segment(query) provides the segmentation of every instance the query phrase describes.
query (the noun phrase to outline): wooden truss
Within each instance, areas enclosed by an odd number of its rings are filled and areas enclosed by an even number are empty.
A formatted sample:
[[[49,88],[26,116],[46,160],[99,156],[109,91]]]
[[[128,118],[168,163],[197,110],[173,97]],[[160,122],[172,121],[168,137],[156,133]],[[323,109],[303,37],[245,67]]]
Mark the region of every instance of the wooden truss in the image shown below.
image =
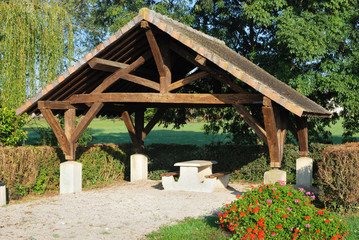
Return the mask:
[[[249,125],[261,140],[268,145],[271,161],[271,167],[280,168],[282,159],[287,130],[291,131],[298,140],[301,155],[308,155],[308,133],[306,123],[306,118],[297,118],[295,125],[289,121],[289,112],[261,94],[248,92],[229,78],[226,73],[210,63],[203,57],[172,41],[167,43],[163,42],[159,44],[148,22],[142,21],[141,26],[145,34],[149,49],[139,56],[130,64],[99,58],[92,58],[88,63],[92,70],[106,72],[110,74],[90,92],[83,94],[74,94],[68,97],[64,97],[64,101],[38,101],[38,107],[55,134],[65,155],[67,160],[75,160],[76,149],[78,139],[93,119],[106,104],[111,103],[121,104],[116,110],[124,121],[137,153],[144,150],[144,140],[163,115],[168,107],[184,106],[189,107],[205,107],[233,106],[239,114]],[[220,84],[224,84],[236,93],[219,94],[191,94],[175,93],[181,88],[201,79],[210,77]],[[172,70],[173,62],[172,54],[175,54],[198,68],[198,71],[173,82]],[[112,92],[111,88],[120,80],[145,87],[150,92]],[[140,68],[153,57],[159,79],[153,80],[142,77],[137,74],[147,70]],[[261,104],[264,123],[262,124],[254,118],[244,105],[252,105]],[[145,127],[144,112],[148,106],[155,107],[159,109]],[[53,110],[64,110],[65,123],[63,129],[54,115]],[[76,111],[84,106],[88,108],[87,112],[76,126]],[[80,84],[73,87],[81,88]],[[133,108],[134,104],[138,107]]]

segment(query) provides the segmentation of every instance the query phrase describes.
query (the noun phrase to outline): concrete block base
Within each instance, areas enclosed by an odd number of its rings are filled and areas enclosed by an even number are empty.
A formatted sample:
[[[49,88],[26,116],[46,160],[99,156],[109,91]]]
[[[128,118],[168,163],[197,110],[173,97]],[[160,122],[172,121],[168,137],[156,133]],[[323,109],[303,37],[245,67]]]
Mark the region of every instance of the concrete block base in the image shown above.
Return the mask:
[[[297,187],[301,187],[307,189],[311,188],[312,184],[313,166],[313,159],[308,157],[301,157],[296,160],[296,185]]]
[[[5,183],[0,182],[0,207],[6,205],[6,188]]]
[[[273,184],[279,181],[283,181],[286,182],[286,172],[278,169],[271,169],[273,170],[266,171],[264,174],[264,184]]]
[[[60,166],[60,194],[64,194],[80,192],[82,191],[82,164],[78,162],[72,161],[66,161],[68,162],[61,163]]]
[[[134,154],[130,156],[130,182],[142,180],[147,180],[148,172],[148,157],[142,154]]]

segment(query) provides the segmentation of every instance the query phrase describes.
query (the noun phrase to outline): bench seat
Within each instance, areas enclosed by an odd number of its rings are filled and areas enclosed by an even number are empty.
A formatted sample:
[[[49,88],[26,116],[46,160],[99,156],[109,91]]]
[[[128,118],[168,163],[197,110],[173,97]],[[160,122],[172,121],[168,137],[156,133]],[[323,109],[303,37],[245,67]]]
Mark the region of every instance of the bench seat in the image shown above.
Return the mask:
[[[224,176],[230,174],[229,172],[218,172],[220,173],[215,173],[210,175],[206,175],[205,178],[216,178]]]
[[[163,173],[162,172],[161,177],[167,176],[165,177],[174,176],[180,175],[179,174],[179,172],[178,171],[174,172]]]

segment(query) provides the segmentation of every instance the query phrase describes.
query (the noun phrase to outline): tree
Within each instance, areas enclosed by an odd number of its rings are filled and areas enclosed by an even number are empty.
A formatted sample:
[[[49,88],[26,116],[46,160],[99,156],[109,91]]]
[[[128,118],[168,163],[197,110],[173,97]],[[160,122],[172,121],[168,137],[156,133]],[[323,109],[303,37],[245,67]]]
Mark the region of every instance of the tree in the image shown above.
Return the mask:
[[[350,140],[351,135],[359,132],[359,99],[358,50],[359,46],[358,35],[359,18],[358,13],[359,6],[356,0],[309,1],[275,0],[276,1],[256,0],[239,1],[235,0],[207,0],[198,2],[194,5],[193,12],[196,17],[194,27],[202,30],[225,41],[228,46],[288,84],[301,93],[330,110],[339,106],[343,108],[342,114],[346,140]],[[334,114],[333,120],[325,119],[310,119],[309,127],[311,131],[310,136],[318,138],[322,136],[322,141],[328,140],[329,131],[325,131],[324,127],[338,119],[338,115]],[[221,128],[234,129],[238,121],[229,121],[224,127],[220,121],[212,121],[208,130],[216,131]],[[209,118],[214,114],[206,112]]]
[[[0,0],[0,20],[1,24],[0,39],[0,104],[4,107],[14,108],[18,107],[50,82],[54,80],[56,76],[64,70],[71,60],[72,44],[72,26],[67,12],[56,1],[30,0]]]

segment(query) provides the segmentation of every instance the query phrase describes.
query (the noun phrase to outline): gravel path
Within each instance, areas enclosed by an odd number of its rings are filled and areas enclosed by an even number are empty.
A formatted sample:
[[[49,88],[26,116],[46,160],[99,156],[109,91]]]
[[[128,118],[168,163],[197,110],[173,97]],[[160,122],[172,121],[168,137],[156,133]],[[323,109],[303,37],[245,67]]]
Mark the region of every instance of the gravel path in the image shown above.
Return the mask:
[[[186,217],[193,217],[213,214],[224,204],[234,200],[237,194],[246,190],[250,187],[248,184],[230,183],[229,188],[210,193],[182,192],[164,191],[159,181],[149,181],[134,183],[123,182],[110,187],[71,194],[42,198],[27,203],[13,204],[0,208],[0,240],[17,239],[39,240],[46,239],[132,239],[145,239],[145,235],[157,230],[160,226],[172,224]]]

